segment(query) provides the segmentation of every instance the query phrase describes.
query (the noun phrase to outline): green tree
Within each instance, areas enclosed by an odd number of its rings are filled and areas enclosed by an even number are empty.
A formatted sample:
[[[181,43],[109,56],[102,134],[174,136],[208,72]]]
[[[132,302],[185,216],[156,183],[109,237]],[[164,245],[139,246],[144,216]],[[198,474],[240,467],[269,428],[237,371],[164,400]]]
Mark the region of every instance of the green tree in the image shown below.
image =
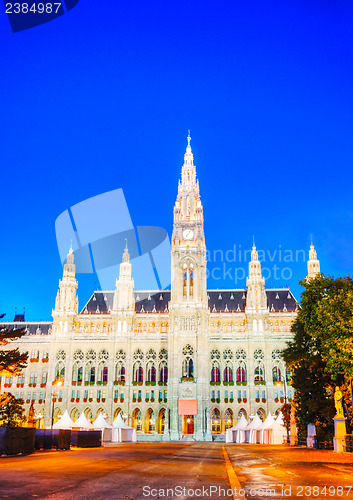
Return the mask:
[[[333,395],[335,385],[340,385],[343,390],[348,387],[349,380],[352,376],[353,360],[353,324],[352,320],[353,302],[353,283],[351,277],[335,279],[321,275],[314,279],[299,282],[304,288],[301,298],[301,306],[296,321],[292,324],[293,339],[283,352],[284,359],[292,372],[292,384],[296,391],[294,401],[299,432],[305,434],[307,423],[315,423],[319,432],[318,439],[330,439],[333,429],[332,420],[335,414]],[[346,406],[351,406],[346,397]]]
[[[12,427],[16,427],[21,425],[25,422],[24,411],[23,405],[24,403],[23,399],[17,399],[11,394],[7,392],[6,397],[0,407],[0,426]]]
[[[20,338],[26,333],[24,328],[11,329],[0,323],[0,376],[15,376],[21,373],[23,369],[27,366],[28,352],[21,353],[18,348],[9,348],[7,347],[11,342]],[[0,406],[4,400],[5,401],[8,393],[0,395]],[[0,319],[4,318],[4,314],[0,315]]]

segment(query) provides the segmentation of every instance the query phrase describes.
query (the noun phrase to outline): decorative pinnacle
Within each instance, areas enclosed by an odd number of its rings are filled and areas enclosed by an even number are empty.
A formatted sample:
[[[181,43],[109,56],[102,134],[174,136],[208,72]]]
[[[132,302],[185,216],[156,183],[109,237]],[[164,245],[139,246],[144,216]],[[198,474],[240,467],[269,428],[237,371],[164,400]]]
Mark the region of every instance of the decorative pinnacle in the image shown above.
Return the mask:
[[[190,147],[191,136],[190,135],[190,128],[188,131],[187,142],[188,140],[188,147]]]

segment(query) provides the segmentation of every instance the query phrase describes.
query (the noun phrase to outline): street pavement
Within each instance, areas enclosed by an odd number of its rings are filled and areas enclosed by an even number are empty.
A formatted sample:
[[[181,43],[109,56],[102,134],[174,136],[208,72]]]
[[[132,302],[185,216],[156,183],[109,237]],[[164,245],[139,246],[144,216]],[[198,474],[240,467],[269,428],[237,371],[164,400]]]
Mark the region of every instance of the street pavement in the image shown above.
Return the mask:
[[[38,452],[28,456],[0,458],[0,498],[19,499],[115,499],[120,500],[156,499],[238,498],[311,498],[353,498],[353,488],[349,493],[347,487],[353,484],[353,455],[338,455],[328,451],[309,450],[279,446],[247,445],[224,445],[217,443],[182,442],[178,443],[140,443],[122,444],[95,449],[73,449],[69,451]],[[314,485],[321,489],[313,489]]]
[[[251,445],[232,445],[226,446],[229,457],[237,476],[248,499],[270,498],[274,499],[291,498],[322,499],[326,498],[343,499],[353,499],[353,454],[339,454],[326,450],[318,450],[285,446]]]

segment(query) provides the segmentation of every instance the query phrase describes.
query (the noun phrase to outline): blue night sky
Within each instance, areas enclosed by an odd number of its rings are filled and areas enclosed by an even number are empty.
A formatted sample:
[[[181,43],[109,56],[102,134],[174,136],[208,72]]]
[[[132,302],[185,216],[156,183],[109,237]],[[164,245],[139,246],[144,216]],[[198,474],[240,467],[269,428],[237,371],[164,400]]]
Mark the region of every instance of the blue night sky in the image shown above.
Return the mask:
[[[340,276],[352,273],[353,247],[352,229],[353,101],[353,5],[351,1],[299,0],[176,1],[128,2],[81,0],[76,7],[58,19],[35,28],[12,34],[6,13],[0,12],[1,74],[1,128],[0,151],[2,196],[1,289],[0,311],[10,320],[25,307],[27,320],[50,319],[62,267],[58,252],[54,223],[59,214],[79,201],[122,187],[134,225],[157,225],[171,232],[173,210],[188,132],[190,128],[205,217],[206,246],[210,252],[210,270],[224,264],[213,257],[213,251],[251,247],[253,234],[258,248],[270,253],[264,267],[290,268],[292,276],[277,280],[272,273],[266,286],[290,286],[298,300],[300,295],[298,280],[306,276],[306,264],[301,257],[299,262],[282,262],[278,250],[308,251],[311,233],[325,274]],[[221,280],[209,278],[209,288],[245,287],[245,278],[234,282],[234,267],[245,267],[243,262],[226,262],[232,273]],[[78,275],[80,309],[96,287],[94,276]]]

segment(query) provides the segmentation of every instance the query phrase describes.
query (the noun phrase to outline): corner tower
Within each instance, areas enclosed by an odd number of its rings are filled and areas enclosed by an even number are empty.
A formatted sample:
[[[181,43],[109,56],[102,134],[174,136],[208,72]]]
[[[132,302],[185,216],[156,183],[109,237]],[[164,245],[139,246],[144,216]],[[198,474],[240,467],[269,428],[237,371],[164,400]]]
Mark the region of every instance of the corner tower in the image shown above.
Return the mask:
[[[309,259],[307,263],[307,270],[308,272],[307,279],[311,279],[315,278],[319,273],[320,275],[320,263],[318,259],[317,258],[317,253],[314,247],[313,243],[312,242],[310,247],[309,254]]]

